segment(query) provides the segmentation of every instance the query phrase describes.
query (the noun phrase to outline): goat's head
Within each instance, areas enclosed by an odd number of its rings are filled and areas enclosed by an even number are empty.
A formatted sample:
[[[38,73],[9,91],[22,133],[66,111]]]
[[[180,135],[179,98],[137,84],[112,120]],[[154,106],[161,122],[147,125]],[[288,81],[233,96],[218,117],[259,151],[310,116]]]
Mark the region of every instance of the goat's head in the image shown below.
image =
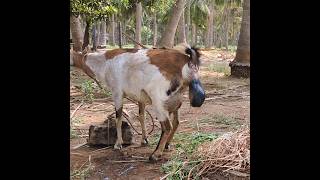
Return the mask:
[[[200,107],[203,103],[205,99],[205,92],[199,78],[199,71],[200,59],[200,54],[197,48],[192,47],[190,48],[186,48],[184,52],[190,56],[190,60],[188,63],[187,69],[184,69],[184,71],[188,71],[189,72],[184,72],[185,76],[188,76],[189,78],[189,98],[191,106],[196,107]]]
[[[91,69],[89,68],[85,62],[86,61],[86,57],[89,51],[88,52],[88,48],[85,48],[82,52],[78,52],[76,51],[70,50],[70,66],[74,66],[79,68],[83,70],[87,75],[93,78],[95,76]]]

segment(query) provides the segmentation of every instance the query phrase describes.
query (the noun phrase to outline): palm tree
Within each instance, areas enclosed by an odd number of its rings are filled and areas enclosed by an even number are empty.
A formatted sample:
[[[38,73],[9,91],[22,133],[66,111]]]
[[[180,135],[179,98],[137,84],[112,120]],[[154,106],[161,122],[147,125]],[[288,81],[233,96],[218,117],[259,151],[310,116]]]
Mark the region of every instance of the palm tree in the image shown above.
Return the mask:
[[[238,77],[250,77],[250,0],[244,0],[243,5],[243,15],[240,32],[238,44],[235,58],[229,65],[231,68],[231,75]]]
[[[97,31],[96,26],[97,28],[97,23],[94,23],[92,27],[92,38],[91,36],[92,40],[92,46],[93,44],[92,50],[95,51],[97,50]]]
[[[193,21],[191,29],[191,45],[193,45],[193,46],[197,44],[197,26]]]
[[[112,31],[108,34],[110,34],[109,39],[110,39],[110,43],[113,47],[115,44],[115,26],[116,28],[115,20],[115,16],[116,15],[112,14],[111,19],[111,26],[110,31]]]
[[[99,43],[100,47],[105,47],[106,45],[106,22],[103,20],[102,19],[100,26],[100,30]]]
[[[153,19],[153,46],[156,47],[157,41],[157,21],[156,12],[154,12]]]
[[[88,21],[86,21],[86,25],[85,28],[83,41],[84,41],[82,46],[82,50],[84,50],[89,44],[89,36],[90,22]]]
[[[172,10],[172,14],[169,19],[168,23],[165,28],[165,30],[158,46],[162,47],[166,47],[170,48],[174,46],[174,40],[175,34],[180,18],[181,15],[183,11],[185,3],[185,0],[177,0]]]
[[[214,0],[213,1],[209,1],[209,8],[208,6],[209,12],[208,10],[207,24],[205,43],[205,48],[211,48],[213,44],[213,30],[214,26],[213,25],[214,21],[213,23],[214,15]]]
[[[80,22],[79,17],[77,17],[73,15],[71,15],[70,18],[70,26],[72,38],[73,43],[73,50],[77,51],[81,51],[83,42],[82,37],[81,23]]]
[[[206,22],[209,12],[209,9],[205,1],[206,0],[196,0],[191,3],[190,12],[191,19],[192,23],[192,29],[191,27],[192,35],[191,33],[192,39],[191,44],[193,45],[197,45],[198,43],[198,32],[202,32],[205,30],[205,26],[203,22]],[[203,37],[202,35],[202,39],[207,39]],[[203,36],[206,33],[202,33]]]
[[[142,6],[141,2],[137,3],[136,4],[136,24],[135,39],[137,42],[141,43],[141,34],[142,18]],[[140,48],[140,46],[139,45],[135,43],[134,47],[136,48]]]
[[[186,24],[185,31],[186,41],[189,42],[190,42],[190,33],[191,21],[190,14],[191,0],[186,0],[187,2],[185,3],[187,3],[186,7],[185,12],[184,11],[186,21],[185,24]]]
[[[99,20],[98,22],[96,22],[95,28],[96,32],[95,41],[96,45],[95,43],[95,47],[99,47],[100,45],[100,24],[101,24]]]
[[[180,18],[178,26],[178,43],[187,43],[186,39],[185,26],[184,10],[183,10],[181,15]]]

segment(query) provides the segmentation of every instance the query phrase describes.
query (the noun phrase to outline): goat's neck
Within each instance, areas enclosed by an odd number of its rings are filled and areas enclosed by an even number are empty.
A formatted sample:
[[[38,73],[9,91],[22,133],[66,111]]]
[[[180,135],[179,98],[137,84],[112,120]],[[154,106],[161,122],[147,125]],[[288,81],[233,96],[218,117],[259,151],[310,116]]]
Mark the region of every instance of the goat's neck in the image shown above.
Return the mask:
[[[87,62],[88,58],[87,60],[87,54],[75,54],[73,58],[74,66],[79,68],[83,70],[83,72],[84,72],[90,77],[95,80],[96,80],[96,74],[97,74],[94,70],[94,68],[90,67]]]
[[[86,66],[91,70],[91,71],[94,75],[94,78],[97,80],[101,80],[101,77],[103,80],[103,77],[100,76],[103,75],[103,70],[105,66],[105,60],[102,61],[102,60],[97,57],[91,57],[89,58],[85,61]]]

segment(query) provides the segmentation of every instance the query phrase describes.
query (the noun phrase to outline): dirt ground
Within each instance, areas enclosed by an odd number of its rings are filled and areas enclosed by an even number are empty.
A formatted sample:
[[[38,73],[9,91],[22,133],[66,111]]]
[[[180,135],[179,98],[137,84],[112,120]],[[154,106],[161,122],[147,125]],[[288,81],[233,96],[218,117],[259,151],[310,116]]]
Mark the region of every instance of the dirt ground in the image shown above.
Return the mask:
[[[134,132],[134,144],[126,147],[120,150],[115,150],[110,147],[102,149],[89,147],[85,145],[78,148],[74,149],[77,145],[85,143],[88,136],[88,129],[91,124],[102,123],[114,110],[112,101],[110,97],[106,97],[101,93],[94,93],[94,97],[90,102],[84,98],[85,94],[81,88],[84,82],[90,79],[79,70],[71,67],[70,74],[71,79],[70,86],[70,112],[73,116],[72,121],[74,121],[73,130],[76,135],[70,139],[70,167],[71,179],[87,179],[100,180],[123,179],[139,180],[142,179],[158,179],[166,175],[160,169],[163,163],[169,160],[174,150],[170,152],[165,152],[162,160],[156,163],[145,162],[154,149],[154,146],[141,147],[140,142],[141,136]],[[208,132],[217,134],[221,134],[235,130],[244,124],[248,124],[250,117],[250,79],[238,79],[224,75],[229,73],[228,64],[234,57],[234,52],[226,52],[219,50],[211,50],[202,52],[201,80],[207,95],[205,102],[201,108],[192,108],[189,103],[187,93],[185,93],[185,100],[180,110],[180,124],[177,133]],[[125,101],[124,109],[132,113],[138,113],[137,106],[129,101]],[[156,120],[153,132],[147,136],[151,137],[160,132],[160,124]],[[146,123],[148,133],[152,127],[152,121],[147,116]],[[138,120],[131,120],[136,130],[141,131]],[[151,106],[146,108],[152,112]],[[218,117],[227,117],[225,118],[216,118]]]

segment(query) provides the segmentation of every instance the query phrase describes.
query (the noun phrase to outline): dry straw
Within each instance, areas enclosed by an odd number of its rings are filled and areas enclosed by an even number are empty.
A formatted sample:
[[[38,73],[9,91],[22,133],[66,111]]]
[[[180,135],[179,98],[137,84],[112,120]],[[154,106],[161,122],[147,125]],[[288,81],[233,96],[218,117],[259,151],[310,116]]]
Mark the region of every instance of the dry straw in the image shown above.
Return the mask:
[[[227,133],[213,141],[205,143],[200,145],[196,153],[197,157],[201,159],[199,164],[197,165],[196,172],[196,176],[207,175],[212,174],[218,172],[226,172],[224,173],[233,172],[238,172],[241,174],[245,173],[245,174],[249,173],[250,169],[250,133],[249,128],[250,127],[246,126],[235,132]],[[189,176],[191,173],[189,171]]]

